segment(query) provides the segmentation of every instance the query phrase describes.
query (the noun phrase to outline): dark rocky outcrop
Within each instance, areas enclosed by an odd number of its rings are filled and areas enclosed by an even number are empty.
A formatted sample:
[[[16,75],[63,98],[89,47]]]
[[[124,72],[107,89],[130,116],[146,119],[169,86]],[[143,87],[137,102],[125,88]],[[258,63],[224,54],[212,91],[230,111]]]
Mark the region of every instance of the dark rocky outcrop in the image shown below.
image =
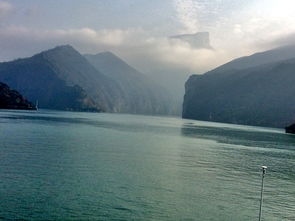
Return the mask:
[[[192,75],[186,83],[186,91],[183,106],[183,118],[187,118],[200,120],[251,125],[278,127],[284,127],[294,122],[295,116],[295,52],[295,47],[286,47],[266,52],[235,60],[213,70],[203,75]]]
[[[23,97],[21,94],[14,90],[10,89],[8,85],[5,84],[0,82],[0,109],[12,109],[31,110],[36,110],[35,105],[34,105]]]
[[[288,133],[295,134],[295,124],[292,124],[292,125],[285,127],[285,132]]]

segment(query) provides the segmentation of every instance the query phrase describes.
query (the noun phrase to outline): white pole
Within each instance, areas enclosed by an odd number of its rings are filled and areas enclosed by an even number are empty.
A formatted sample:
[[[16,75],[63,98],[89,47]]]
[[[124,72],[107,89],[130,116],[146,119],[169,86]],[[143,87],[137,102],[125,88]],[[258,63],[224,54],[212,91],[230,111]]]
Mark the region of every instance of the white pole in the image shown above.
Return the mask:
[[[259,221],[261,221],[262,210],[263,198],[264,181],[264,179],[266,172],[267,167],[265,166],[260,167],[262,168],[262,176],[261,191],[260,204],[259,217]]]

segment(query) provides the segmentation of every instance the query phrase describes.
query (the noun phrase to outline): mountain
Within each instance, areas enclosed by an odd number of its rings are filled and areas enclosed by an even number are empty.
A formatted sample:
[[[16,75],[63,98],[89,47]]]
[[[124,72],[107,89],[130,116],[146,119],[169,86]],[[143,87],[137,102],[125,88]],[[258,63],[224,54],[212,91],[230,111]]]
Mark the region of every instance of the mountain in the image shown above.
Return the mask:
[[[81,111],[95,111],[118,112],[148,114],[164,114],[169,109],[165,105],[160,91],[156,90],[152,83],[143,84],[138,82],[138,87],[132,91],[133,95],[139,102],[132,103],[132,97],[127,97],[125,89],[120,81],[128,81],[131,74],[119,79],[116,79],[108,73],[104,73],[96,68],[83,56],[70,45],[63,45],[40,53],[28,58],[20,59],[13,61],[0,63],[0,81],[5,82],[31,100],[38,100],[40,108]],[[118,65],[111,62],[118,62],[111,60],[109,62],[105,60],[107,66]],[[135,84],[133,78],[137,78],[132,76],[130,80]],[[139,73],[133,73],[134,75]]]
[[[103,73],[113,81],[117,84],[121,92],[122,100],[117,103],[116,107],[119,112],[130,113],[146,113],[144,114],[152,113],[163,114],[171,112],[168,107],[169,96],[167,92],[146,76],[135,69],[129,65],[124,61],[117,56],[110,52],[104,52],[94,55],[88,54],[84,55],[89,62],[99,71]]]
[[[191,34],[187,34],[171,36],[170,39],[178,39],[182,41],[186,42],[192,47],[198,49],[203,49],[201,48],[208,49],[212,49],[211,44],[210,46],[210,41],[209,32],[196,32],[198,33]]]
[[[84,57],[77,52],[70,46],[61,46],[50,50],[40,53],[29,58],[20,59],[9,62],[0,63],[0,80],[8,84],[12,87],[31,100],[38,100],[40,108],[58,109],[63,110],[96,111],[100,111],[103,107],[96,104],[92,98],[90,98],[83,87],[86,81],[84,74],[94,75],[98,73],[94,68],[90,66]]]
[[[230,62],[202,75],[194,75],[190,77],[185,86],[186,90],[183,105],[183,118],[220,122],[262,126],[279,127],[284,127],[294,122],[295,118],[295,84],[295,53],[294,46],[275,49],[262,53],[258,53],[248,57],[243,57]]]
[[[30,110],[34,110],[36,109],[34,105],[23,97],[21,94],[16,91],[9,88],[9,86],[1,82],[0,83],[0,109],[15,109]]]

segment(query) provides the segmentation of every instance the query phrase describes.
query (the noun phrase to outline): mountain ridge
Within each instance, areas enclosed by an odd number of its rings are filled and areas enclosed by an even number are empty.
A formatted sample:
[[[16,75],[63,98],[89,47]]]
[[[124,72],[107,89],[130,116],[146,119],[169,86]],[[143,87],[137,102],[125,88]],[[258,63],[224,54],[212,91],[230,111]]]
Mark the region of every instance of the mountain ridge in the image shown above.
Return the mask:
[[[121,86],[119,81],[104,73],[92,65],[89,61],[70,45],[62,45],[39,53],[27,58],[18,59],[13,61],[0,63],[0,80],[8,84],[13,88],[19,91],[31,100],[38,100],[41,108],[57,109],[64,110],[89,111],[121,112],[128,113],[151,114],[165,114],[168,110],[164,100],[151,89],[147,88],[139,88],[133,94],[143,95],[137,99],[141,102],[135,104],[125,111],[120,106],[127,106],[132,104],[124,94],[126,89]],[[141,84],[145,87],[149,85]],[[123,74],[126,78],[130,77]],[[133,70],[131,66],[127,67]],[[140,93],[144,91],[147,93]]]

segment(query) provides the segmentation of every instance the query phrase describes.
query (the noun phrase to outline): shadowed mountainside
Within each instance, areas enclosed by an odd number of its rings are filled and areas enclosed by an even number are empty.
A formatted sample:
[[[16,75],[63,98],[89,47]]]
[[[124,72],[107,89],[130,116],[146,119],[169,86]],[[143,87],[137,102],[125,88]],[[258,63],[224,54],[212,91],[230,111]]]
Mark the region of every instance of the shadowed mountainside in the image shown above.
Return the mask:
[[[264,126],[279,127],[284,127],[295,121],[295,87],[295,47],[291,46],[277,49],[234,60],[203,75],[192,75],[186,83],[186,91],[183,106],[183,118],[230,123]]]

